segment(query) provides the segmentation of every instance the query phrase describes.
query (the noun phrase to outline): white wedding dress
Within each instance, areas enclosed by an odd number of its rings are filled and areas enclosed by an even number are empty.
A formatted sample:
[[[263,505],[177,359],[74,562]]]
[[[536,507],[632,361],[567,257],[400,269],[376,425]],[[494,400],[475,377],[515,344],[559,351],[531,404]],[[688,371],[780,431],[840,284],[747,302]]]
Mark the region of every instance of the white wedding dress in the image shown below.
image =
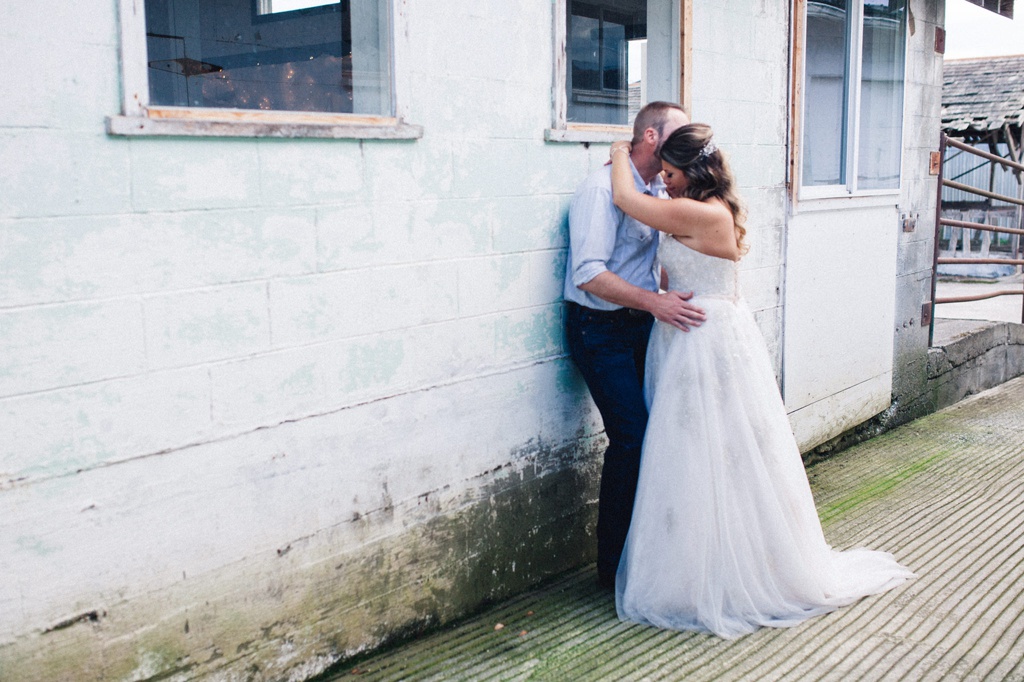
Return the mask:
[[[790,626],[900,584],[914,575],[887,553],[860,549],[841,552],[831,549],[823,535],[806,474],[781,398],[763,338],[737,288],[738,268],[734,262],[700,253],[665,235],[658,253],[673,290],[695,291],[694,302],[706,309],[707,321],[687,334],[659,321],[655,326],[648,349],[645,391],[650,412],[632,521],[616,579],[616,604],[620,619],[674,629],[703,631],[730,638],[767,626]]]

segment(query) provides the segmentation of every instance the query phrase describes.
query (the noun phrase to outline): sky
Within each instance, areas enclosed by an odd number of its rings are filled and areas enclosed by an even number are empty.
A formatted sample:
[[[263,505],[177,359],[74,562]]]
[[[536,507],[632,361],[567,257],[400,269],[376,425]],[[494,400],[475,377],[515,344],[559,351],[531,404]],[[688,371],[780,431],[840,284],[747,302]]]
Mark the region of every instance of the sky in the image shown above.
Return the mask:
[[[945,59],[1024,54],[1024,0],[1015,0],[1013,21],[963,0],[946,0],[946,36]]]

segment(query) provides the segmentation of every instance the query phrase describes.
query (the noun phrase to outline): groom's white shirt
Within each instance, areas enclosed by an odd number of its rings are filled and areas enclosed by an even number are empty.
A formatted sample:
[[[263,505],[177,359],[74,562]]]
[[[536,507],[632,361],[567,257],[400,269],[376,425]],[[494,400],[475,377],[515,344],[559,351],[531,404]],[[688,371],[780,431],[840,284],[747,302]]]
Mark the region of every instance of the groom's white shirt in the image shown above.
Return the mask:
[[[658,274],[656,266],[656,254],[660,233],[625,214],[614,205],[611,184],[611,165],[605,165],[588,176],[573,196],[569,213],[569,249],[563,295],[565,300],[599,310],[613,310],[620,307],[578,288],[603,272],[609,271],[631,284],[652,291],[658,291]],[[656,196],[665,196],[664,185],[659,174],[646,185],[631,160],[631,166],[638,191]]]

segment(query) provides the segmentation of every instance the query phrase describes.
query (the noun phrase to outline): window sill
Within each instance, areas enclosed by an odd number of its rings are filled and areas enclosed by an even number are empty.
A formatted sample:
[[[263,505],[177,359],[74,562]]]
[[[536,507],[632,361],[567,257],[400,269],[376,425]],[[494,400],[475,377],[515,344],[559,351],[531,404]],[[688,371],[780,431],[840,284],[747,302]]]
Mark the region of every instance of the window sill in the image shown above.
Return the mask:
[[[792,213],[796,214],[804,212],[844,210],[883,207],[889,206],[894,207],[898,206],[901,195],[899,189],[867,194],[848,194],[805,196],[800,197],[794,203]]]
[[[223,109],[149,108],[143,116],[111,116],[106,119],[107,134],[118,136],[171,136],[206,137],[364,139],[405,140],[417,139],[423,136],[422,126],[407,124],[396,118],[298,112],[272,112]]]
[[[578,125],[565,128],[549,129],[545,130],[545,140],[549,142],[592,143],[609,143],[619,140],[632,138],[632,128],[625,126],[595,125],[590,126],[584,125]]]

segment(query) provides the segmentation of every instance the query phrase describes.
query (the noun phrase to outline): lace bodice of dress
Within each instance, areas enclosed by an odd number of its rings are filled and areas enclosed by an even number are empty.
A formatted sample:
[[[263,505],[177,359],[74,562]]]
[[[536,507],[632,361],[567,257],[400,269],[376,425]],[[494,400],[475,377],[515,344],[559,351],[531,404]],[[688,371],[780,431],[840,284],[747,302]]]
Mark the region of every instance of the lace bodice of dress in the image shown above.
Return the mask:
[[[694,297],[708,296],[723,297],[735,299],[739,297],[738,278],[738,264],[733,261],[703,254],[688,247],[672,237],[664,235],[658,250],[659,260],[669,275],[669,286],[673,290],[694,292]]]

